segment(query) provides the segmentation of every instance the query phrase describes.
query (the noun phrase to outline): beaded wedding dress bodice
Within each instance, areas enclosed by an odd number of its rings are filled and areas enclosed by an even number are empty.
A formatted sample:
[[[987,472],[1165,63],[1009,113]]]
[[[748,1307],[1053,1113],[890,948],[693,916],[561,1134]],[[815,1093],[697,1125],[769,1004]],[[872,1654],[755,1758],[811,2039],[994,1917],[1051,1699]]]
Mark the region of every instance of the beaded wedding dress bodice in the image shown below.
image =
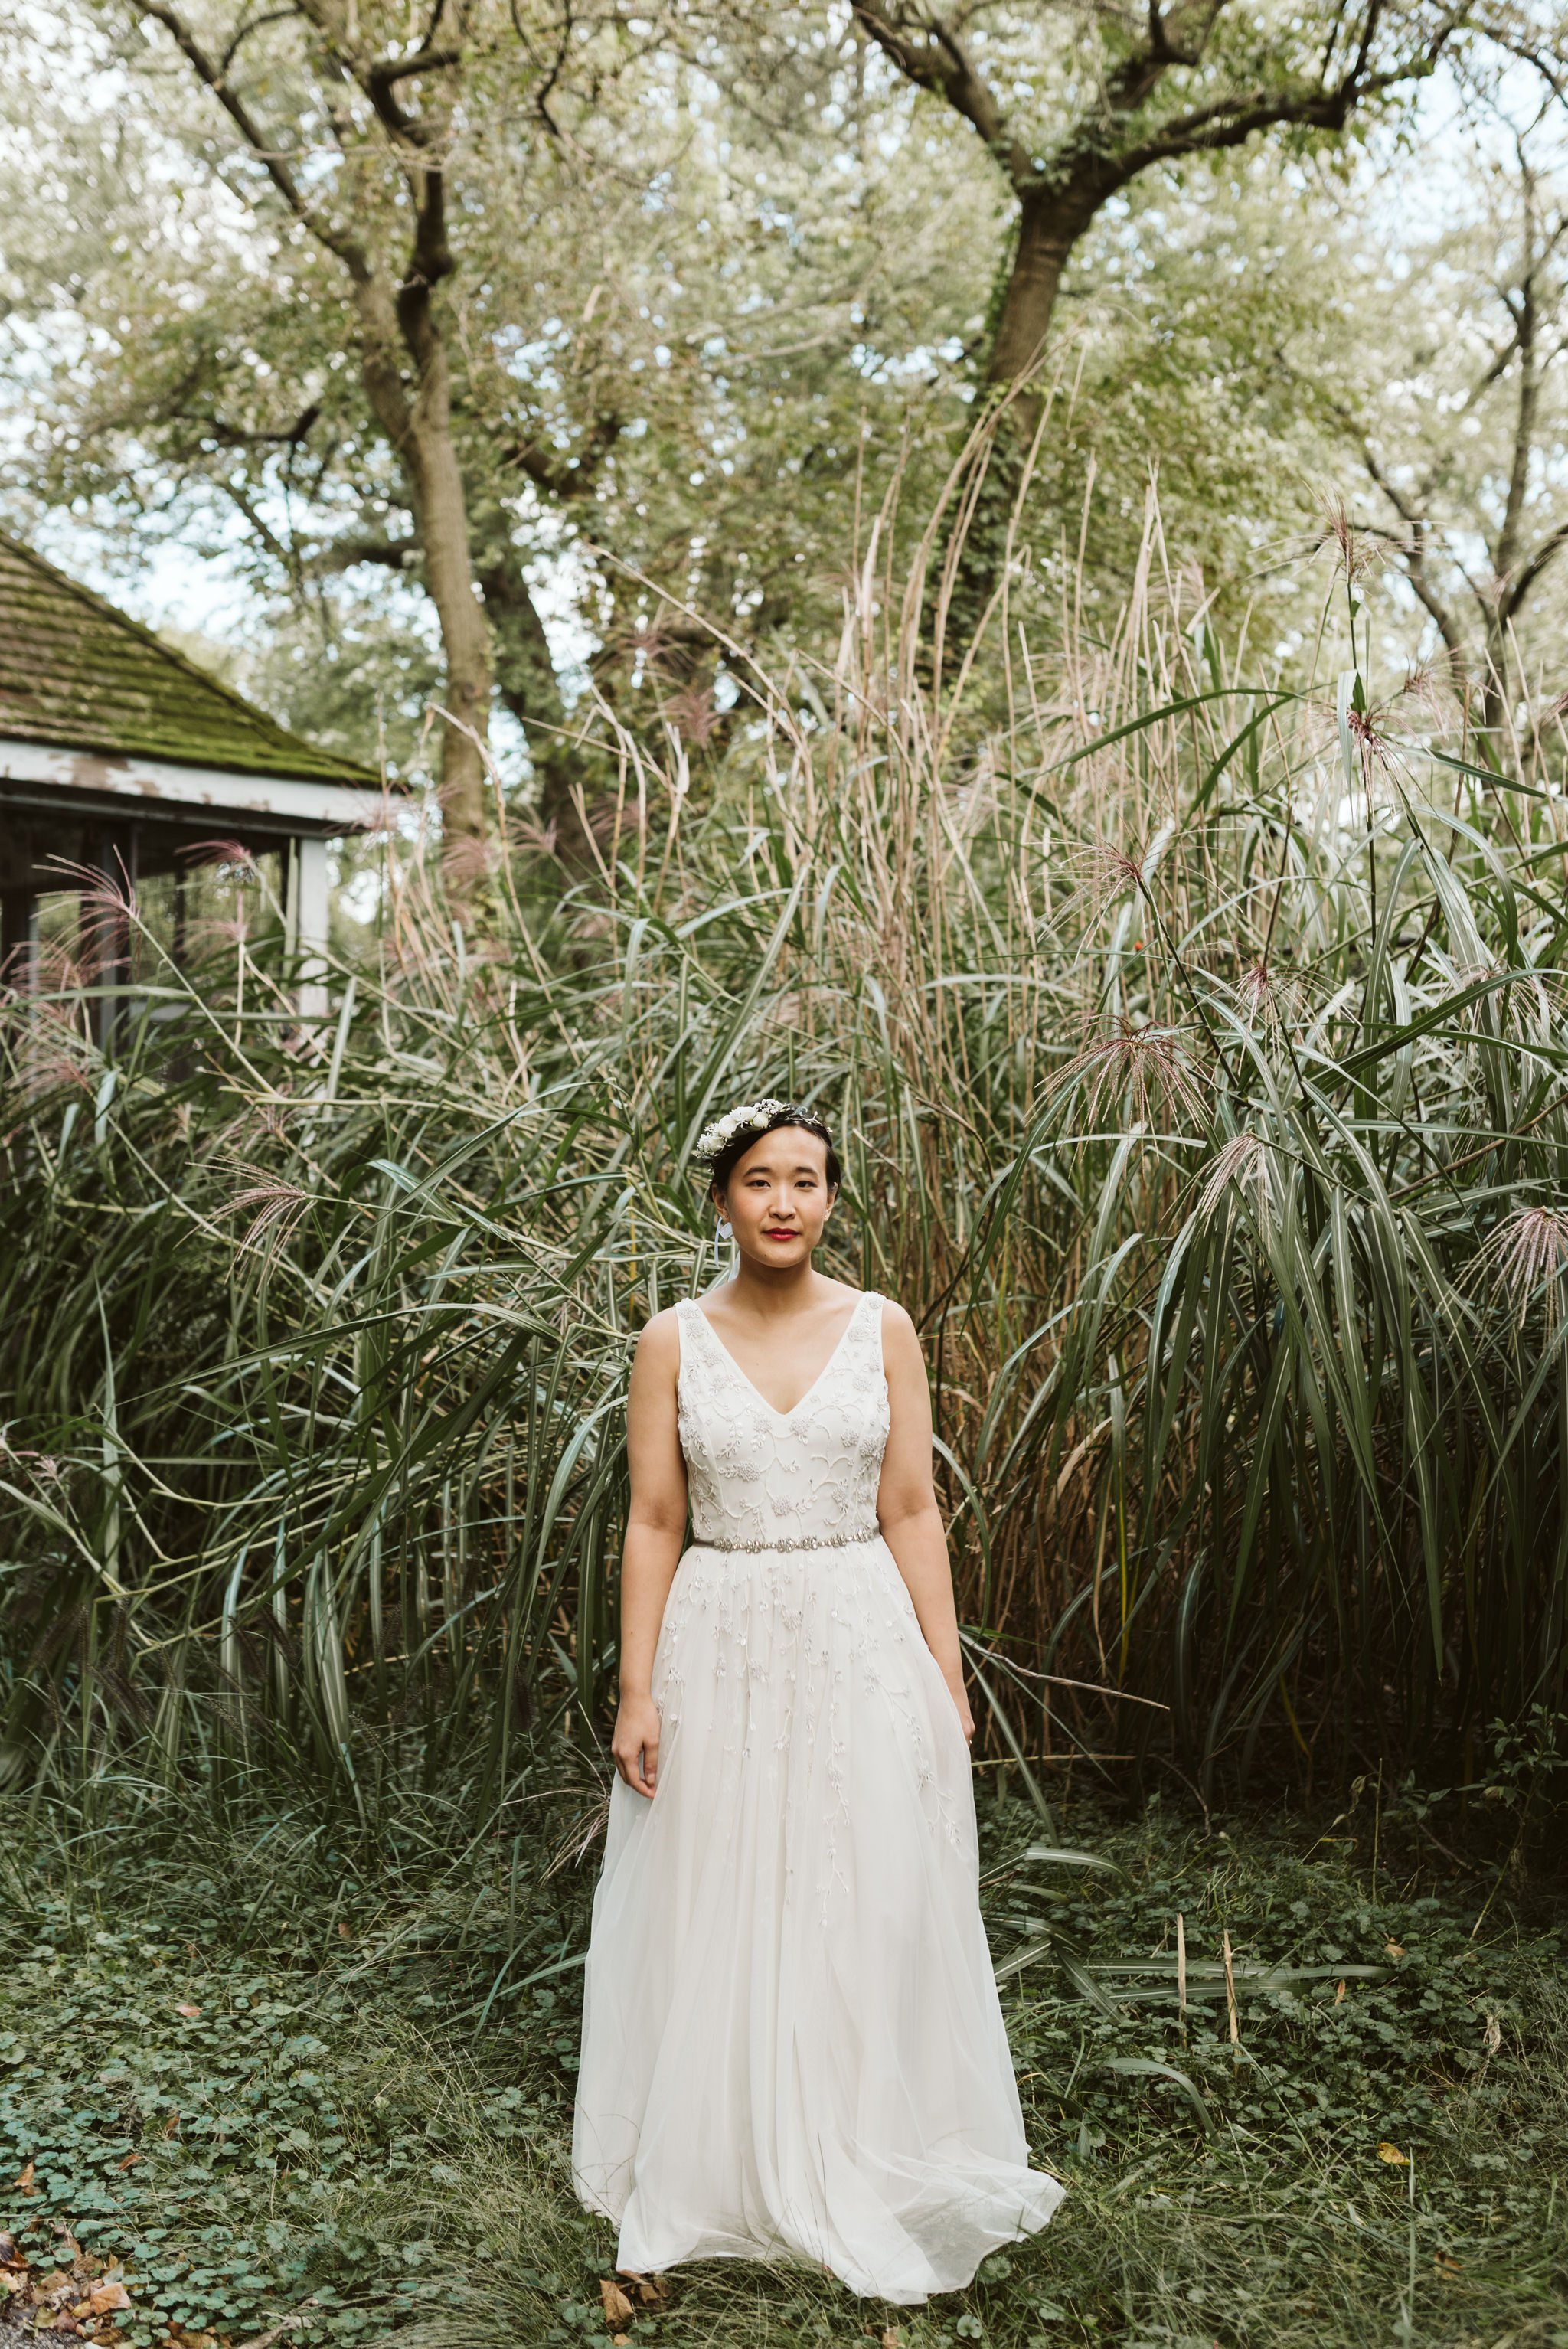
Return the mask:
[[[858,1298],[837,1347],[812,1386],[789,1413],[781,1413],[767,1402],[729,1354],[699,1306],[686,1299],[677,1306],[682,1355],[678,1386],[678,1434],[686,1466],[694,1540],[699,1545],[735,1549],[820,1546],[875,1536],[878,1485],[890,1425],[881,1335],[882,1297],[870,1291]]]
[[[696,2258],[731,2257],[826,2265],[860,2292],[911,2304],[967,2283],[985,2253],[1047,2223],[1062,2191],[1029,2167],[1020,2105],[978,1904],[978,1851],[969,1758],[955,1707],[876,1516],[891,1414],[882,1350],[882,1299],[863,1294],[818,1381],[790,1413],[775,1411],[746,1377],[694,1301],[676,1309],[681,1351],[676,1410],[694,1532],[665,1601],[650,1689],[661,1727],[654,1798],[614,1782],[586,1973],[573,2161],[581,2199],[619,2226],[617,2265],[645,2274]]]

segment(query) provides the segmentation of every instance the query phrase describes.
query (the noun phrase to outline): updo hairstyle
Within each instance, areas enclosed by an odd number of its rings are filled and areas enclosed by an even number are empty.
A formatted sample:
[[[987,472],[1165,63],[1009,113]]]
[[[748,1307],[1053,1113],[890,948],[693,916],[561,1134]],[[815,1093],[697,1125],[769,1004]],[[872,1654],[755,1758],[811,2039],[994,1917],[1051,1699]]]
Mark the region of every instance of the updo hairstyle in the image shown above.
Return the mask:
[[[782,1104],[763,1122],[741,1129],[718,1149],[707,1164],[710,1194],[722,1195],[736,1166],[766,1133],[783,1128],[799,1128],[821,1140],[826,1147],[826,1180],[830,1190],[838,1190],[842,1181],[842,1167],[827,1124],[817,1113],[795,1104]]]

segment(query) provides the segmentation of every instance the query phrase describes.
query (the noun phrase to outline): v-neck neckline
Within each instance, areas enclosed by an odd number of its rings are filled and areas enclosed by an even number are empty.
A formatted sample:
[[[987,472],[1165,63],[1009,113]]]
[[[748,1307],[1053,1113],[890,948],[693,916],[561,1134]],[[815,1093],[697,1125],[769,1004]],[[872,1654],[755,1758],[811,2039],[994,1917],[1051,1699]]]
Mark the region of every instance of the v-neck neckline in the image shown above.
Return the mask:
[[[701,1320],[724,1359],[765,1410],[780,1421],[792,1420],[811,1399],[835,1365],[864,1303],[872,1292],[861,1292],[857,1298],[833,1350],[807,1390],[789,1411],[780,1411],[762,1393],[719,1336],[709,1318],[695,1299],[686,1300]]]

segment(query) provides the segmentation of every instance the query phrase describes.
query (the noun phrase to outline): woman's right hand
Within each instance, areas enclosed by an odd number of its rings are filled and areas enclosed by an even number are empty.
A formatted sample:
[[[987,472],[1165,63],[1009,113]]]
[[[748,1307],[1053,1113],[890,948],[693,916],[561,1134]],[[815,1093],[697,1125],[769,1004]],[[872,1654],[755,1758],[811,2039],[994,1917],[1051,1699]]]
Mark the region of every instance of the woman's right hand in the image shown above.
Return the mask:
[[[660,1714],[650,1695],[622,1695],[611,1743],[611,1750],[620,1777],[635,1792],[650,1799],[655,1794],[662,1723]]]

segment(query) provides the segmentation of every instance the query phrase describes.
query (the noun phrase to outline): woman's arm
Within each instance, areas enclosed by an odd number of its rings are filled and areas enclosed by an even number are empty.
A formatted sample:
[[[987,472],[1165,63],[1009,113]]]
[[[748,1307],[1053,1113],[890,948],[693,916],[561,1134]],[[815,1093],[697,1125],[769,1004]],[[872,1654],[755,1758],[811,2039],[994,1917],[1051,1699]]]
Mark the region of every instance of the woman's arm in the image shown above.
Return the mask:
[[[630,1383],[627,1415],[631,1497],[622,1557],[619,1659],[619,1703],[611,1748],[619,1775],[634,1791],[651,1799],[655,1788],[661,1722],[650,1692],[653,1664],[665,1607],[680,1556],[687,1512],[686,1477],[677,1433],[676,1396],[681,1343],[676,1314],[666,1310],[645,1326],[639,1341]]]
[[[882,1312],[883,1357],[890,1401],[891,1429],[882,1465],[877,1505],[880,1526],[911,1596],[923,1633],[950,1690],[966,1739],[973,1740],[975,1726],[965,1690],[952,1578],[945,1536],[932,1478],[932,1422],[925,1365],[912,1321],[903,1309],[888,1303]]]

